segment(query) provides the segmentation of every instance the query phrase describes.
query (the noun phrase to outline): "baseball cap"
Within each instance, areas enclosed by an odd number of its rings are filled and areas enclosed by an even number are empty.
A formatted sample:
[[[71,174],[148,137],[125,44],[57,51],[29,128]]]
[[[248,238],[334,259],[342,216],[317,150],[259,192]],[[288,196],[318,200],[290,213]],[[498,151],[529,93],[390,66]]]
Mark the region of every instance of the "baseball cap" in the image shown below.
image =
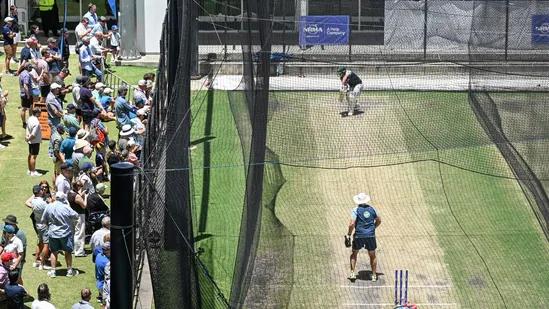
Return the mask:
[[[105,88],[103,92],[105,94],[110,94],[114,91],[110,88]]]
[[[13,260],[14,259],[14,255],[10,252],[6,252],[2,253],[1,257],[0,257],[3,263],[7,263]]]
[[[95,89],[98,90],[101,88],[104,88],[106,85],[101,82],[99,82],[95,84]]]
[[[13,225],[6,224],[3,229],[3,231],[10,234],[14,234],[16,233],[15,228]]]
[[[147,85],[147,81],[143,80],[139,80],[138,85],[139,86],[146,86]]]
[[[70,137],[75,137],[77,133],[77,129],[75,127],[71,127],[68,129],[68,133]]]
[[[80,165],[82,166],[78,167],[83,171],[90,170],[93,168],[93,164],[90,162],[83,162],[85,163]]]
[[[47,39],[47,43],[56,43],[57,41],[57,39],[53,37],[51,37]]]
[[[98,19],[100,19],[100,21],[107,21],[107,18],[104,16],[102,16]]]
[[[8,23],[6,22],[12,22],[15,20],[11,17],[9,16],[5,18],[4,21],[4,22]]]
[[[117,25],[113,25],[111,28],[111,30],[115,31],[118,30],[118,26]]]
[[[57,125],[56,128],[59,132],[64,132],[65,130],[65,126],[61,123]]]
[[[50,85],[50,89],[53,90],[62,88],[62,86],[57,83],[53,82],[55,83],[53,83]]]

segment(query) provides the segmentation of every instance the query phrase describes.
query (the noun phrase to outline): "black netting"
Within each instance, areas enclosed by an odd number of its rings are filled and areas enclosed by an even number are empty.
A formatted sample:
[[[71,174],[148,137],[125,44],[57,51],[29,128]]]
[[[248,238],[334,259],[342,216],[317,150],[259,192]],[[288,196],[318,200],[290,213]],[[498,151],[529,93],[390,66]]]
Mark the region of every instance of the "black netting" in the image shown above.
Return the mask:
[[[538,308],[547,307],[549,201],[547,195],[549,183],[548,75],[546,71],[547,46],[533,40],[534,20],[549,13],[549,1],[433,1],[428,0],[284,1],[198,1],[198,48],[203,80],[190,83],[192,40],[184,38],[189,14],[182,13],[188,2],[172,0],[165,23],[155,102],[150,120],[140,195],[148,249],[158,308],[192,307],[217,308],[292,308],[391,307],[395,269],[410,269],[409,299],[421,307],[506,308]],[[377,233],[379,282],[371,282],[371,269],[366,254],[359,255],[358,281],[349,282],[349,251],[343,245],[355,193],[368,192],[384,220]],[[297,32],[301,15],[350,15],[350,45],[299,46]],[[348,116],[349,106],[335,70],[342,64],[360,76],[364,87],[357,99],[358,109]]]

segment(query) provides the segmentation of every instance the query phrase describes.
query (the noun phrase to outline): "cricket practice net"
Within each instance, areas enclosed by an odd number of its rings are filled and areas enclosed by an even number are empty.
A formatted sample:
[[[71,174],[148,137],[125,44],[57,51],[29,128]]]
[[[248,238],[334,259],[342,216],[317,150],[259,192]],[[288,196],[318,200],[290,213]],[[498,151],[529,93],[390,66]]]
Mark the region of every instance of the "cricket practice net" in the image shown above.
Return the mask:
[[[543,24],[533,25],[549,13],[549,1],[285,1],[281,0],[207,1],[171,1],[165,23],[153,112],[149,123],[140,196],[147,231],[144,235],[155,288],[155,302],[158,308],[331,308],[351,306],[394,307],[393,286],[395,270],[406,269],[407,298],[419,308],[444,307],[482,308],[549,307],[547,279],[549,204],[547,193],[549,182],[549,77]],[[373,283],[367,253],[359,255],[357,282],[347,281],[350,250],[342,246],[353,205],[352,195],[368,192],[383,221],[377,232],[379,281]],[[350,15],[351,36],[348,45],[299,45],[298,34],[300,16],[309,15]],[[357,100],[358,109],[347,117],[348,102],[339,99],[341,83],[336,72],[341,65],[360,76],[364,87]],[[211,30],[198,33],[201,81],[191,81],[194,22],[210,25]]]

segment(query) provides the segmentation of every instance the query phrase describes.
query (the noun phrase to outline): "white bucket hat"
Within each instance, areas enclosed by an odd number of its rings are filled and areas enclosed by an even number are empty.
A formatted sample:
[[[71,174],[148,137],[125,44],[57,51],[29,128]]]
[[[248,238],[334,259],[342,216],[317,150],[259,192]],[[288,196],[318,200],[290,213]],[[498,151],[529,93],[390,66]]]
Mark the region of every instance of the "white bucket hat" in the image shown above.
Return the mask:
[[[371,199],[369,195],[365,193],[358,193],[357,195],[353,196],[353,201],[358,205],[365,204],[369,203]]]
[[[122,127],[122,129],[119,135],[122,136],[128,136],[133,134],[134,132],[134,130],[131,125],[127,124]]]

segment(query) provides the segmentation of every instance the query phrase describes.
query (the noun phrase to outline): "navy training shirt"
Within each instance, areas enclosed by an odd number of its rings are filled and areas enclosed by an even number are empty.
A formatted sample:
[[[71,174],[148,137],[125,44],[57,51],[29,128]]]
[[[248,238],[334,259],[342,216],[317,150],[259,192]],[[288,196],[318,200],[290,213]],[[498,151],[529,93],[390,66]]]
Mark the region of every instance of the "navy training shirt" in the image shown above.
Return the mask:
[[[352,212],[352,219],[355,220],[355,231],[354,238],[362,238],[375,237],[375,220],[378,216],[377,215],[377,211],[371,206],[366,204],[362,204],[354,208]]]

